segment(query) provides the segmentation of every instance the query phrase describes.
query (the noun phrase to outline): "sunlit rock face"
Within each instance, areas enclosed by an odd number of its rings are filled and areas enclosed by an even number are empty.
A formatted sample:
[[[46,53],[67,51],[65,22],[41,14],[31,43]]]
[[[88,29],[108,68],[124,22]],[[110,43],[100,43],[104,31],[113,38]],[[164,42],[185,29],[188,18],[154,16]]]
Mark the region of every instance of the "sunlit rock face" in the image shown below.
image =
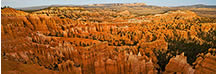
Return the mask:
[[[1,10],[2,14],[1,33],[2,48],[1,52],[3,60],[7,59],[8,60],[24,64],[31,65],[33,64],[58,73],[88,74],[163,74],[175,73],[196,74],[216,73],[216,24],[216,22],[210,22],[211,18],[207,23],[203,22],[203,18],[191,11],[186,10],[168,11],[169,12],[154,15],[138,16],[127,10],[118,12],[114,10],[102,11],[105,9],[92,9],[80,7],[51,7],[46,9],[30,12],[21,11],[10,8],[5,8]],[[131,4],[127,6],[144,6],[144,4]],[[129,20],[136,21],[134,22],[129,22]]]
[[[192,67],[193,66],[190,66],[187,62],[187,57],[184,56],[184,53],[180,54],[182,55],[178,55],[175,57],[171,58],[169,62],[166,66],[165,69],[165,73],[181,73],[190,74],[194,74],[194,70],[195,71]]]
[[[195,68],[195,74],[199,74],[210,73],[214,74],[212,73],[216,73],[216,56],[213,56],[213,55],[209,53],[203,56],[198,57],[194,63],[195,65],[196,63]]]

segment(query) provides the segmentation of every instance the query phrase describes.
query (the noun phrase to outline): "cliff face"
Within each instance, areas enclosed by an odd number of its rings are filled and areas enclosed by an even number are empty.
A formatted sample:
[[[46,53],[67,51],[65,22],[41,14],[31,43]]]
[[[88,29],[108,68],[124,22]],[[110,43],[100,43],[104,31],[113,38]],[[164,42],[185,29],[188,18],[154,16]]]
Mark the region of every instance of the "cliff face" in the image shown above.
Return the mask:
[[[84,10],[83,8],[54,7],[40,11],[29,13],[9,8],[2,9],[2,24],[1,28],[2,38],[2,56],[3,58],[26,64],[36,64],[44,67],[47,69],[57,71],[62,73],[69,72],[77,74],[108,74],[136,74],[141,73],[145,74],[168,73],[184,73],[189,74],[200,73],[204,73],[202,70],[214,73],[215,71],[215,61],[214,59],[216,51],[214,48],[216,48],[216,23],[201,23],[200,17],[193,12],[189,11],[173,11],[162,14],[138,17],[134,17],[131,19],[145,20],[140,23],[119,22],[115,23],[92,23],[88,21],[74,20],[71,18],[69,13]],[[199,54],[205,54],[208,53],[212,56],[206,56],[198,57]],[[111,17],[112,16],[102,14],[101,16]],[[65,14],[66,14],[65,18],[60,17]],[[185,54],[178,55],[183,52]],[[63,10],[67,10],[64,13]],[[81,11],[79,15],[82,15]],[[108,19],[104,19],[103,21]]]

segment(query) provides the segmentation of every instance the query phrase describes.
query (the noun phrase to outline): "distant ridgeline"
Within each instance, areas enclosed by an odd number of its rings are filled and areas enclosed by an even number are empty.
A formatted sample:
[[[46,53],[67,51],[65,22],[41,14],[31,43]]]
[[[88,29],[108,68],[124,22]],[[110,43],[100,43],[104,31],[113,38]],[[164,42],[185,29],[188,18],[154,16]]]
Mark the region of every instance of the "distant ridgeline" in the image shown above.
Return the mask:
[[[145,6],[147,4],[143,3],[112,3],[110,4],[91,4],[87,6]]]

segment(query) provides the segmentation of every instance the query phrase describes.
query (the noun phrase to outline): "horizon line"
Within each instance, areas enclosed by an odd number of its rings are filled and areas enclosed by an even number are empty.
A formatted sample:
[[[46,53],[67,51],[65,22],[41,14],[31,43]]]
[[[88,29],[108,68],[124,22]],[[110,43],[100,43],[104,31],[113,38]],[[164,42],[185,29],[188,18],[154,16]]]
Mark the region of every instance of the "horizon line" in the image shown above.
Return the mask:
[[[54,4],[40,5],[31,6],[17,7],[13,7],[11,8],[26,8],[33,7],[46,6],[57,6],[55,5],[59,6],[57,5],[61,6],[65,6],[69,5],[76,6],[82,6],[89,5],[102,4],[129,4],[142,3],[140,2],[137,2],[133,3],[100,3],[86,4]],[[153,6],[166,7],[173,7],[186,6],[199,5],[203,5],[216,6],[216,3],[215,5],[213,4],[203,4],[199,3],[195,4],[181,5],[172,5],[168,6],[158,5],[149,4],[143,3],[147,5],[145,6]],[[12,6],[6,5],[3,6],[0,7],[9,6],[10,7]]]

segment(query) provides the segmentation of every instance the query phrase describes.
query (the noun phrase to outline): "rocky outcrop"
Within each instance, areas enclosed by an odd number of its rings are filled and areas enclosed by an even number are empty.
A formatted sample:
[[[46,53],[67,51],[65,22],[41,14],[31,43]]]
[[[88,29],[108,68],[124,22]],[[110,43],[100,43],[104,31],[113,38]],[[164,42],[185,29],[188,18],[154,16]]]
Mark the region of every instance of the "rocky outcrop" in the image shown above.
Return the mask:
[[[165,68],[165,72],[163,72],[168,74],[169,73],[181,73],[190,74],[194,74],[195,70],[191,67],[193,66],[190,66],[187,62],[187,57],[183,55],[185,54],[183,52],[181,55],[177,55],[176,57],[171,58],[169,62],[166,66]]]
[[[205,74],[206,73],[211,74],[215,74],[216,72],[216,56],[214,56],[209,53],[204,56],[202,56],[198,57],[194,63],[195,65],[196,63],[195,68],[195,74]]]

